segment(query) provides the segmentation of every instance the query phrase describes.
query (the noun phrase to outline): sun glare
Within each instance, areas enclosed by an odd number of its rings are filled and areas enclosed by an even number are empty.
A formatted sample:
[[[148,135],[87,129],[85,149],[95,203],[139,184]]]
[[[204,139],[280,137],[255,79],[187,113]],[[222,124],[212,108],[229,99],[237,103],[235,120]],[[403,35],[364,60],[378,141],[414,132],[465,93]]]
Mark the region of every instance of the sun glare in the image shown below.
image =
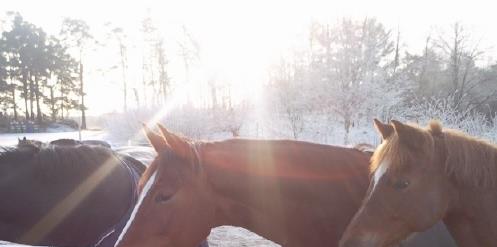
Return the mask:
[[[188,91],[176,106],[191,102],[196,107],[205,107],[212,103],[211,86],[215,84],[231,97],[231,102],[258,101],[262,86],[268,81],[268,69],[293,48],[307,45],[308,26],[314,21],[334,22],[343,17],[361,18],[368,17],[376,18],[392,31],[400,27],[403,43],[420,50],[428,33],[432,32],[432,24],[443,25],[462,20],[470,27],[477,26],[476,36],[481,36],[491,44],[497,39],[497,35],[488,19],[493,15],[490,8],[485,8],[486,2],[480,1],[478,10],[471,10],[472,6],[457,4],[447,0],[434,2],[426,0],[408,4],[390,0],[370,1],[359,0],[345,1],[324,1],[320,0],[298,1],[275,0],[271,1],[256,0],[247,2],[222,0],[206,1],[187,0],[183,1],[155,1],[151,0],[137,1],[69,1],[55,0],[50,2],[55,8],[47,8],[46,3],[40,1],[20,0],[3,3],[3,9],[18,11],[29,21],[35,23],[52,35],[58,35],[62,20],[67,16],[84,20],[89,25],[94,36],[102,43],[112,43],[112,39],[108,37],[106,23],[123,28],[127,41],[127,100],[131,108],[143,105],[149,100],[142,95],[144,91],[153,89],[141,89],[146,83],[142,63],[146,56],[143,45],[144,41],[142,22],[146,17],[152,20],[158,35],[164,40],[167,63],[167,71],[171,84],[171,92],[187,84]],[[115,44],[101,44],[87,52],[85,73],[87,86],[88,115],[98,115],[108,112],[123,111],[122,73],[109,64],[119,58]],[[195,47],[195,54],[186,61],[180,48],[185,40]],[[450,5],[452,9],[441,14],[440,10]]]

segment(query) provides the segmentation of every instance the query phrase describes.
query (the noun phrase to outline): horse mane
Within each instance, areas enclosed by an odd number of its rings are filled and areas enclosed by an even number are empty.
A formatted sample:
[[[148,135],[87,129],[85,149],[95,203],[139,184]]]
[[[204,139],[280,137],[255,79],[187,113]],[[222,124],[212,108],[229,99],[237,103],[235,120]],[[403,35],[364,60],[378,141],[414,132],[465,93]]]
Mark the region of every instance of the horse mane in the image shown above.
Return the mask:
[[[413,153],[413,148],[400,142],[397,134],[395,133],[382,143],[373,155],[372,159],[371,172],[375,170],[384,159],[388,159],[391,163],[389,167],[394,169],[404,164],[406,160],[411,159],[417,155],[435,155],[445,152],[445,157],[443,165],[446,174],[462,185],[473,187],[497,187],[497,145],[491,143],[485,140],[471,136],[460,131],[452,129],[443,129],[440,123],[432,120],[427,128],[423,128],[413,125],[410,126],[417,128],[416,135],[421,138],[423,145],[419,146]]]
[[[8,146],[0,146],[0,165],[3,164],[9,164],[16,161],[23,162],[30,159],[39,151],[39,147],[37,145],[33,144],[27,144],[25,143],[20,146],[16,147]]]
[[[41,179],[57,180],[62,179],[67,175],[73,175],[79,177],[89,173],[102,165],[116,165],[120,163],[120,158],[109,149],[93,146],[82,145],[69,147],[50,145],[42,147],[29,144],[25,144],[17,147],[2,147],[0,153],[0,168],[6,165],[11,165],[12,168],[21,167],[27,168],[27,166]]]
[[[444,131],[444,139],[447,155],[445,166],[446,173],[451,176],[464,185],[475,187],[497,187],[497,145],[481,139],[473,137],[456,130],[448,129]]]

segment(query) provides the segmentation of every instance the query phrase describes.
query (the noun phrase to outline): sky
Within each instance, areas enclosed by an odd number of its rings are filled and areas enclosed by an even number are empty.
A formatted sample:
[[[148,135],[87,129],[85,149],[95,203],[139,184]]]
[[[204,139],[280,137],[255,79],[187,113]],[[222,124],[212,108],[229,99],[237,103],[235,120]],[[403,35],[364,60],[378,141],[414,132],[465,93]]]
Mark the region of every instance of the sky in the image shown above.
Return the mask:
[[[497,21],[492,1],[420,0],[416,1],[364,0],[321,1],[315,0],[256,0],[248,1],[224,0],[196,1],[192,0],[170,1],[160,1],[142,0],[138,1],[94,0],[75,1],[69,0],[19,0],[11,1],[1,0],[0,13],[7,11],[18,11],[28,21],[41,27],[50,34],[57,34],[64,16],[86,20],[95,35],[103,39],[105,30],[104,23],[111,22],[115,25],[123,27],[131,41],[129,58],[130,62],[129,80],[130,85],[141,83],[141,75],[139,71],[140,56],[138,52],[141,39],[139,29],[141,21],[147,15],[152,17],[165,38],[166,44],[172,47],[177,44],[181,31],[181,27],[185,26],[200,45],[201,57],[196,75],[191,80],[196,81],[207,81],[213,78],[222,81],[229,81],[235,85],[233,93],[239,97],[252,97],[265,80],[269,66],[277,62],[286,51],[306,41],[306,29],[311,21],[334,22],[343,17],[361,18],[374,17],[391,29],[400,29],[402,42],[411,51],[420,51],[427,36],[458,21],[462,22],[470,32],[481,41],[481,47],[488,51],[494,58],[494,47],[497,43],[497,30],[494,26]],[[120,79],[117,73],[102,72],[108,65],[108,60],[115,59],[116,51],[110,47],[93,53],[89,53],[87,58],[90,68],[87,77],[87,99],[90,115],[122,110]],[[176,54],[169,54],[172,79],[178,81],[185,80],[181,72],[182,66]],[[102,104],[102,98],[106,98],[106,103]]]

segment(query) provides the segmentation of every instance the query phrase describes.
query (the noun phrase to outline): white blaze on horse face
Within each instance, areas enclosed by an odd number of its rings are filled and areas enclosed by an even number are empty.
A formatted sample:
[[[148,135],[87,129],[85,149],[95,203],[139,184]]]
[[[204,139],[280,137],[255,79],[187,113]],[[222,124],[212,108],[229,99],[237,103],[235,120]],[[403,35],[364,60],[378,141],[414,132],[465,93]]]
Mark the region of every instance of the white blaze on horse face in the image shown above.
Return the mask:
[[[127,231],[134,220],[137,213],[143,201],[147,195],[155,181],[156,175],[157,172],[154,172],[145,185],[142,191],[138,201],[135,207],[134,208],[132,213],[124,228],[114,246],[118,246],[121,241],[124,237],[127,232]]]
[[[376,168],[373,179],[374,179],[373,190],[373,192],[375,188],[378,183],[383,175],[385,174],[388,168],[390,163],[384,160],[383,160],[377,168]]]

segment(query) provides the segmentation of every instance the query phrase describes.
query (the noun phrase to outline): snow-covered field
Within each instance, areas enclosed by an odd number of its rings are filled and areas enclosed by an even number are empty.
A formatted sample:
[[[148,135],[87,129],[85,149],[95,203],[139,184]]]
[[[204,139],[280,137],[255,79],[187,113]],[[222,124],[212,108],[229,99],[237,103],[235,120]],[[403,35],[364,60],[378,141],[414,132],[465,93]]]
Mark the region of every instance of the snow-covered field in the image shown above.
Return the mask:
[[[280,246],[253,233],[249,231],[242,228],[237,227],[225,226],[224,226],[213,229],[208,239],[209,245],[211,247],[276,247]],[[0,246],[5,247],[19,247],[26,246],[28,245],[15,244],[7,242],[0,241]]]
[[[222,226],[212,230],[208,240],[210,247],[275,247],[280,246],[255,234],[249,231],[242,228],[236,227],[226,226]],[[19,247],[26,246],[28,245],[15,244],[7,242],[0,241],[0,246],[5,247]]]
[[[238,227],[224,226],[213,229],[208,239],[209,245],[212,247],[240,247],[244,246],[251,247],[273,247],[280,246],[270,241],[263,238],[249,231]],[[13,145],[17,144],[19,138],[35,139],[46,142],[62,138],[66,138],[79,139],[79,132],[62,132],[60,133],[27,133],[5,134],[0,134],[0,145]],[[140,146],[122,146],[114,148],[118,151],[129,154],[147,164],[153,159],[154,155],[151,148]],[[81,135],[83,140],[87,139],[98,140],[104,140],[109,141],[105,132],[99,131],[83,131]],[[0,241],[0,246],[5,247],[17,247],[26,246],[28,245],[23,245]]]

